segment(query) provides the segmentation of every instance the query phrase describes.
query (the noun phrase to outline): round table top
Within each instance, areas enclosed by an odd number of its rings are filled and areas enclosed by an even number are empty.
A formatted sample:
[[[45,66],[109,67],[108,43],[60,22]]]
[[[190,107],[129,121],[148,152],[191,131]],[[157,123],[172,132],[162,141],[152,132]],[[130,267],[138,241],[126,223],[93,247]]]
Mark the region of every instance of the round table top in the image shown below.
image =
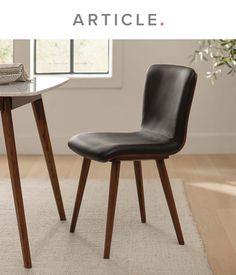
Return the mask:
[[[36,76],[38,77],[34,77],[32,80],[25,82],[13,82],[9,84],[1,84],[0,87],[0,97],[13,97],[32,96],[39,95],[64,84],[70,79],[66,77],[54,76]]]

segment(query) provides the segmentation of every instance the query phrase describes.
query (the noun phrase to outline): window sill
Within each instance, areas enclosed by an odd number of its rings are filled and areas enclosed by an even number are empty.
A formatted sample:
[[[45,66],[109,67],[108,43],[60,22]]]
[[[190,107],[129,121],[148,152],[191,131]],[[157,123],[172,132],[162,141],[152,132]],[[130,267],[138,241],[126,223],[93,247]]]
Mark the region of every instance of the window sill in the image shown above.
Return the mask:
[[[117,88],[117,89],[122,87],[122,78],[123,77],[115,75],[117,76],[107,77],[73,77],[69,77],[70,79],[68,83],[67,83],[62,87],[60,88],[67,89],[76,89],[81,88],[86,89],[90,89],[97,88],[95,89],[108,88]]]
[[[64,89],[76,89],[80,88],[87,89],[113,88],[117,89],[122,87],[122,80],[121,69],[118,73],[117,69],[115,74],[113,76],[109,75],[98,75],[92,74],[94,75],[88,74],[79,75],[73,74],[37,74],[33,76],[45,76],[49,77],[62,76],[66,77],[70,79],[66,84],[59,88]]]

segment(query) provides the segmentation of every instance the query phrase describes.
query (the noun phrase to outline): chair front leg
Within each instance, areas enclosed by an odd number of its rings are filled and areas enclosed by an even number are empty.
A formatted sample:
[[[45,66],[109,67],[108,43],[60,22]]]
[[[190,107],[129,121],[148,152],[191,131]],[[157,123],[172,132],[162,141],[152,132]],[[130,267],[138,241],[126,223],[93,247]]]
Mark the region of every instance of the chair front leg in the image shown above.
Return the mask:
[[[80,178],[78,188],[77,194],[75,202],[73,214],[70,230],[70,232],[74,232],[75,230],[77,220],[80,208],[83,195],[87,178],[91,161],[90,159],[84,158],[83,161]]]
[[[143,180],[142,171],[141,161],[134,161],[133,164],[134,164],[134,168],[136,181],[137,189],[139,204],[141,219],[142,223],[145,223],[146,221],[145,201],[144,198]]]
[[[184,245],[184,240],[181,228],[175,203],[171,187],[168,175],[164,161],[164,159],[159,159],[161,160],[156,160],[156,162],[160,177],[163,188],[167,202],[171,216],[174,226],[178,240],[178,241],[180,245]]]
[[[112,236],[114,220],[116,203],[118,187],[119,178],[120,166],[120,161],[113,161],[112,163],[110,179],[109,197],[108,202],[107,220],[106,229],[105,243],[104,250],[104,257],[105,259],[109,259],[110,255],[110,251],[111,245]]]

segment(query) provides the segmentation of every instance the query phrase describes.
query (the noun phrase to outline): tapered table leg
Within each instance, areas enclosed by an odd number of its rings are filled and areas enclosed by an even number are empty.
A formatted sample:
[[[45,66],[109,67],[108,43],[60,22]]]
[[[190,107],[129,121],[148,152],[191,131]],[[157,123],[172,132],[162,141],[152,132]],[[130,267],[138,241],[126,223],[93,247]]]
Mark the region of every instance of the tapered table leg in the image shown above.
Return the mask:
[[[19,172],[16,149],[12,119],[11,110],[11,98],[4,98],[4,105],[1,111],[3,129],[6,147],[8,161],[12,186],[14,200],[18,226],[22,250],[24,265],[27,269],[32,267],[28,237],[24,209],[21,187]]]
[[[47,166],[52,186],[57,206],[59,214],[61,220],[66,220],[66,219],[61,193],[59,184],[55,165],[52,148],[50,140],[45,113],[42,98],[41,98],[33,102],[32,101],[32,106],[37,126],[42,146]]]

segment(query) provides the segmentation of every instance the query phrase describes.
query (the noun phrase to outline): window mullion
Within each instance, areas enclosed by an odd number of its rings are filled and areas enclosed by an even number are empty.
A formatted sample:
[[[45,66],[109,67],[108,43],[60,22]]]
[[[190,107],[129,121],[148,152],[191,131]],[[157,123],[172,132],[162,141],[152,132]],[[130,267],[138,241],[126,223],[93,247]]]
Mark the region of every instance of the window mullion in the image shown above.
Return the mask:
[[[73,74],[74,72],[74,41],[72,38],[70,41],[70,73]]]

